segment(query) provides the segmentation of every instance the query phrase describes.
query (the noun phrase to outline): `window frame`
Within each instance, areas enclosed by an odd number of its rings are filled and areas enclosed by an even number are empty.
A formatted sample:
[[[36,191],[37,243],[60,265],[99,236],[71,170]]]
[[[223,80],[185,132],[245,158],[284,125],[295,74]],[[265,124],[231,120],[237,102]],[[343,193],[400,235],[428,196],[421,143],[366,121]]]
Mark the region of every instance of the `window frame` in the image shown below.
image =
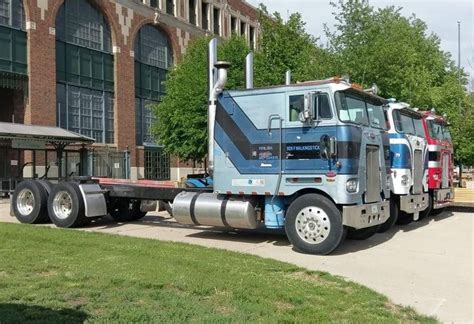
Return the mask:
[[[299,119],[295,120],[291,120],[290,100],[292,96],[293,97],[301,96],[303,100],[303,110],[304,108],[304,97],[307,93],[312,91],[307,91],[303,92],[291,92],[286,94],[285,116],[287,116],[287,120],[290,125],[302,125],[307,128],[307,125],[303,125]],[[313,102],[315,103],[314,99],[318,95],[324,95],[328,98],[329,110],[331,114],[331,118],[323,118],[315,119],[321,121],[319,122],[324,122],[334,120],[334,112],[333,108],[334,104],[331,100],[331,96],[329,91],[323,90],[316,90],[320,93],[313,94]]]

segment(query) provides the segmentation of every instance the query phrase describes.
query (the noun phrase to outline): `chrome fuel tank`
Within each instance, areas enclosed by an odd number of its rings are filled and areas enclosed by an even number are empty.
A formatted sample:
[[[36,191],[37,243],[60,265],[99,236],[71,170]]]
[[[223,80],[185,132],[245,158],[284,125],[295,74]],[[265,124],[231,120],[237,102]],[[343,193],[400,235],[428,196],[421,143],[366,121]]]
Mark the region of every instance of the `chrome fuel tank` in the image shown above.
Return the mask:
[[[226,227],[248,229],[257,229],[257,214],[252,200],[245,197],[237,197],[233,196],[219,195],[212,193],[188,192],[182,192],[175,197],[173,204],[173,215],[178,223],[190,225],[200,225]]]

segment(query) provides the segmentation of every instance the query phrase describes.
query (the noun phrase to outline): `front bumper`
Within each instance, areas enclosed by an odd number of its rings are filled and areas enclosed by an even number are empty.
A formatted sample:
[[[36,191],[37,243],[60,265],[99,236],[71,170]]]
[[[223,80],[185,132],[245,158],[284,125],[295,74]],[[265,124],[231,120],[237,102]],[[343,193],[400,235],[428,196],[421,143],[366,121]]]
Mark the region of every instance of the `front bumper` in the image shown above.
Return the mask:
[[[409,214],[420,213],[418,212],[425,210],[428,206],[429,196],[428,192],[423,194],[416,194],[412,195],[400,196],[400,210],[405,212]]]
[[[390,216],[389,200],[381,202],[375,203],[362,205],[348,206],[343,206],[343,210],[342,214],[343,218],[343,225],[356,229],[360,229],[375,226],[382,224],[386,222]]]
[[[454,189],[452,188],[446,188],[444,189],[435,189],[433,192],[433,209],[437,209],[442,208],[448,206],[452,204],[454,200]]]

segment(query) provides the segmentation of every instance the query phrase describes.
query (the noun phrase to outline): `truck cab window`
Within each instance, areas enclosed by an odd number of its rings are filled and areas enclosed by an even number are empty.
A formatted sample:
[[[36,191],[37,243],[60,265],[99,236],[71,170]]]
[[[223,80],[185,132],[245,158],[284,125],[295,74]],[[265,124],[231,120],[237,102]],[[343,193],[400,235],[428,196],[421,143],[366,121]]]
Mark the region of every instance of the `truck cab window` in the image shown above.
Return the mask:
[[[400,114],[400,118],[401,122],[402,130],[404,133],[409,134],[416,135],[412,117],[402,114]]]
[[[297,121],[299,121],[299,115],[304,109],[304,95],[295,95],[289,97],[289,118],[290,122]]]
[[[316,112],[316,102],[319,102],[319,115],[317,119],[330,119],[332,118],[331,105],[330,107],[329,96],[326,94],[318,94],[316,97],[314,109]]]
[[[338,109],[339,118],[343,121],[350,122],[362,125],[367,125],[368,121],[366,111],[366,105],[363,99],[351,96],[348,96],[340,92],[339,91],[336,95],[337,102],[339,102]]]
[[[421,118],[413,118],[413,121],[415,129],[415,134],[418,136],[425,138],[425,134],[423,126],[423,123]]]
[[[384,113],[382,105],[378,105],[367,102],[367,110],[369,118],[370,123],[372,127],[384,129],[386,128],[386,117]]]

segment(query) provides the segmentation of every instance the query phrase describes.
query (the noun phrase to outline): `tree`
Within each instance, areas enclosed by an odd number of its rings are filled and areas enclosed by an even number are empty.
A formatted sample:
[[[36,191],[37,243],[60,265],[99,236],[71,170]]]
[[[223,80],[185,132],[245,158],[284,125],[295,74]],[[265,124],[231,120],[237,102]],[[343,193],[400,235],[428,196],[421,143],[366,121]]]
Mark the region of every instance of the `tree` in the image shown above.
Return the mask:
[[[407,17],[402,16],[400,7],[391,6],[375,10],[366,0],[340,0],[332,3],[335,9],[336,23],[332,32],[325,28],[329,42],[330,64],[327,69],[334,74],[348,74],[352,80],[367,87],[376,82],[381,90],[380,95],[387,98],[393,98],[410,103],[414,107],[430,109],[434,106],[439,114],[446,113],[452,125],[451,129],[455,151],[455,158],[464,163],[473,164],[472,151],[473,145],[467,136],[473,132],[474,123],[472,122],[473,106],[465,90],[465,74],[461,84],[457,78],[458,71],[449,55],[441,50],[438,36],[428,33],[426,24],[414,15]],[[458,109],[460,101],[462,109]]]
[[[153,125],[152,131],[158,142],[164,146],[166,151],[184,160],[202,160],[207,152],[207,104],[208,100],[207,59],[207,48],[210,37],[204,37],[195,40],[190,44],[180,64],[171,71],[166,82],[166,94],[161,103],[153,107],[153,111],[156,121]],[[219,44],[219,60],[229,61],[232,65],[229,74],[228,87],[242,87],[244,82],[244,60],[249,51],[244,39],[234,36],[232,38]]]

